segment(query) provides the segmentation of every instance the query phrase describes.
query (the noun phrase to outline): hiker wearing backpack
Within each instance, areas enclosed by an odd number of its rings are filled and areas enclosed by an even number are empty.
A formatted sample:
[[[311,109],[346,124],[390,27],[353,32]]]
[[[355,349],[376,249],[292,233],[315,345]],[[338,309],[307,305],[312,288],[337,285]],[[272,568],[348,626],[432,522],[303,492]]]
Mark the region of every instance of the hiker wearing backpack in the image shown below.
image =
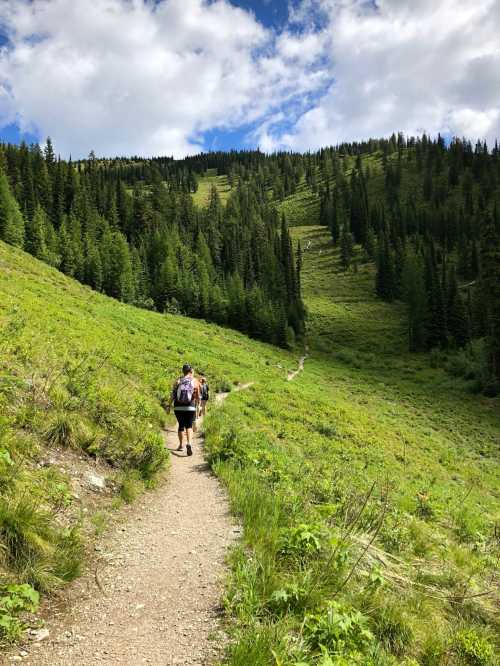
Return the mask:
[[[196,418],[200,400],[200,385],[198,381],[194,376],[192,367],[188,364],[184,364],[182,369],[183,375],[177,379],[173,387],[170,399],[167,405],[167,413],[169,412],[172,405],[174,406],[174,412],[178,422],[178,430],[179,444],[177,451],[183,451],[183,445],[184,431],[186,434],[186,451],[188,456],[192,456],[193,425]]]
[[[206,406],[209,399],[209,386],[207,381],[204,375],[200,375],[200,399],[201,403],[200,416],[205,416],[206,410]]]

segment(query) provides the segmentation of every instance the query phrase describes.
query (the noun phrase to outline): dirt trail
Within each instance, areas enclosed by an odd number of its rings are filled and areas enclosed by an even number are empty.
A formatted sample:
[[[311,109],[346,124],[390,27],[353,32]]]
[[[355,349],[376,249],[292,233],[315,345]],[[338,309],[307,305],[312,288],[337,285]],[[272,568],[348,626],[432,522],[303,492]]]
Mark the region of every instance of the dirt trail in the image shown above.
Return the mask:
[[[304,367],[304,364],[309,355],[308,353],[309,351],[308,347],[306,346],[305,350],[305,354],[301,357],[300,356],[298,367],[296,370],[292,371],[288,371],[287,378],[288,382],[294,380],[299,373],[303,371]]]
[[[227,549],[240,530],[232,524],[226,495],[204,461],[200,446],[203,438],[197,434],[192,458],[173,452],[171,472],[164,486],[146,495],[131,508],[127,520],[113,527],[97,548],[99,553],[98,576],[92,570],[69,587],[67,608],[46,624],[51,634],[47,640],[23,646],[28,653],[20,660],[23,648],[19,648],[1,663],[9,664],[15,662],[39,666],[139,665],[210,664],[215,660],[224,637],[219,626],[221,579]],[[166,435],[167,448],[176,449],[177,433],[172,427]],[[225,396],[218,396],[219,403]]]

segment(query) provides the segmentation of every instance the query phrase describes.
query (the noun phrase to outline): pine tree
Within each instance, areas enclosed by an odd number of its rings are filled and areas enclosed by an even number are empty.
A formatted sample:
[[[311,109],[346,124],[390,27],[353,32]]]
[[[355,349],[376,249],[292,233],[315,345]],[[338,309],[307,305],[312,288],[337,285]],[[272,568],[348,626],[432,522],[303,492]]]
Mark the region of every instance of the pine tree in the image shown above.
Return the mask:
[[[367,256],[370,260],[374,260],[376,255],[376,245],[377,241],[375,233],[372,227],[370,226],[367,231],[364,247]]]
[[[51,138],[47,137],[44,153],[45,161],[50,172],[53,167],[55,163],[55,155]]]
[[[97,291],[102,291],[103,275],[101,257],[97,247],[94,243],[93,239],[88,235],[85,243],[86,247],[84,273],[84,282]]]
[[[110,259],[110,272],[108,276],[110,292],[111,295],[125,302],[132,302],[135,296],[134,289],[134,277],[130,255],[129,247],[125,238],[121,232],[115,232],[111,234]]]
[[[25,228],[24,221],[17,202],[11,193],[8,181],[3,169],[0,168],[0,239],[14,246],[23,247],[24,243]]]
[[[26,225],[25,236],[25,250],[40,260],[46,260],[48,257],[46,241],[46,237],[47,217],[43,209],[38,205],[31,220],[28,218]]]
[[[394,254],[389,242],[387,230],[385,230],[379,238],[378,245],[377,271],[376,276],[376,292],[382,298],[390,302],[396,298],[397,290],[396,274]]]
[[[340,259],[342,268],[345,272],[349,269],[353,255],[354,250],[354,246],[353,237],[350,231],[348,226],[344,225],[341,233],[340,240]]]
[[[408,329],[409,351],[423,351],[426,347],[426,324],[428,315],[426,290],[425,285],[423,264],[420,257],[412,253],[406,255],[402,275],[402,288],[403,298],[407,306],[408,314]]]
[[[432,260],[428,259],[426,270],[427,275],[429,308],[427,327],[427,336],[429,347],[443,347],[447,345],[446,312],[445,301],[442,286],[434,266]]]
[[[458,288],[458,284],[454,268],[451,272],[448,281],[447,316],[447,329],[455,344],[459,347],[463,347],[469,341],[469,330],[467,310]]]
[[[481,248],[480,292],[484,307],[486,318],[489,352],[489,364],[493,376],[500,381],[500,257],[500,224],[498,220],[493,218],[490,214],[486,213],[482,219]]]

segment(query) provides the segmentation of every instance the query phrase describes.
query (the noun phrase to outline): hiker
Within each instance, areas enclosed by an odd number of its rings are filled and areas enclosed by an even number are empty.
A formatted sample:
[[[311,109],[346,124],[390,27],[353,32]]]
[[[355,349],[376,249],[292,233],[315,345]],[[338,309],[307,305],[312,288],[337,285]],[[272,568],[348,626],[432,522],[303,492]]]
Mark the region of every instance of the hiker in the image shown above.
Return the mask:
[[[196,418],[200,400],[200,385],[198,381],[194,376],[193,369],[188,363],[183,365],[182,371],[183,375],[176,380],[173,387],[170,398],[167,404],[166,410],[168,414],[173,403],[174,407],[174,412],[178,422],[178,431],[179,445],[177,451],[183,451],[183,433],[186,432],[186,451],[188,456],[192,456],[193,425]]]
[[[200,377],[200,397],[201,403],[200,416],[205,416],[206,410],[206,406],[209,399],[209,385],[203,373]]]

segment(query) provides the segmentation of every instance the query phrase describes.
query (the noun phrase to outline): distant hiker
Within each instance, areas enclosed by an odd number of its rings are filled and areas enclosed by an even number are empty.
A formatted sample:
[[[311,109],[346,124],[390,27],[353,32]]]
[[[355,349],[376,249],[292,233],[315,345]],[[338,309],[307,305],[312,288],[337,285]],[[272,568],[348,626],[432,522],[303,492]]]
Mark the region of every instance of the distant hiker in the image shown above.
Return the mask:
[[[206,410],[206,406],[209,399],[209,385],[204,375],[200,375],[200,397],[201,403],[200,416],[205,416]]]
[[[192,455],[193,425],[195,421],[200,400],[200,385],[198,381],[194,376],[192,367],[186,363],[182,369],[183,375],[175,381],[167,407],[167,413],[169,412],[172,404],[174,405],[174,410],[178,423],[178,431],[179,445],[177,451],[183,451],[183,433],[186,432],[186,449],[188,457]]]

